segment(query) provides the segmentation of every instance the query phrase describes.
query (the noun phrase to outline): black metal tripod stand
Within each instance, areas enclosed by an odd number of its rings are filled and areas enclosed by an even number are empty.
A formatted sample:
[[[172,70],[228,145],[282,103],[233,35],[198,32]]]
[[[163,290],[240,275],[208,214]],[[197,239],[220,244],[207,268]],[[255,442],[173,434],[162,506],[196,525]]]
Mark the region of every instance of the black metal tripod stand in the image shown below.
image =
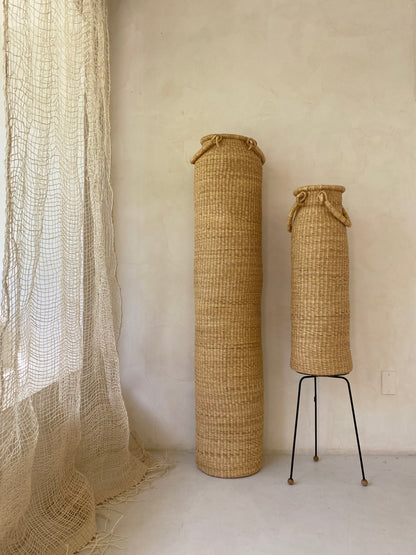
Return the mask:
[[[313,460],[318,462],[319,458],[317,452],[317,380],[318,376],[308,375],[304,375],[300,378],[298,392],[296,413],[294,433],[292,452],[290,475],[288,482],[291,486],[295,483],[293,476],[293,471],[295,450],[299,411],[302,384],[303,380],[310,378],[314,378],[314,405],[315,427],[315,448]],[[365,476],[361,450],[355,413],[351,389],[349,381],[345,376],[339,375],[335,375],[333,376],[319,376],[322,377],[326,377],[344,380],[347,384],[352,412],[355,432],[357,443],[362,475],[361,485],[367,486],[368,482]]]

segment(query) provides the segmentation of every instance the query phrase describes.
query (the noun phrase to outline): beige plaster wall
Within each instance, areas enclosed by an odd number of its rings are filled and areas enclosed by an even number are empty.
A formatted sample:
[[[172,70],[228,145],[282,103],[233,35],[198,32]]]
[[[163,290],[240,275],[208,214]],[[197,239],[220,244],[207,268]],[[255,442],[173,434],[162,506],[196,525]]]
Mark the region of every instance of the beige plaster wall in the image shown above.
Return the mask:
[[[289,301],[290,297],[290,237],[285,228],[287,213],[293,201],[292,190],[302,184],[333,183],[347,186],[344,202],[354,224],[349,232],[351,269],[352,351],[355,366],[351,378],[363,448],[368,452],[416,452],[416,134],[414,4],[407,0],[153,0],[109,0],[112,76],[113,175],[116,234],[124,312],[120,349],[122,381],[131,421],[149,447],[194,448],[193,353],[193,167],[188,163],[203,135],[213,132],[239,133],[255,137],[268,158],[264,170],[264,266],[263,333],[265,388],[265,448],[290,450],[298,377],[289,367],[290,345]],[[344,384],[323,379],[320,389],[320,444],[322,450],[349,452],[355,449],[351,416]],[[312,449],[312,384],[306,384],[299,440],[300,449]],[[397,395],[381,395],[381,370],[397,372]]]

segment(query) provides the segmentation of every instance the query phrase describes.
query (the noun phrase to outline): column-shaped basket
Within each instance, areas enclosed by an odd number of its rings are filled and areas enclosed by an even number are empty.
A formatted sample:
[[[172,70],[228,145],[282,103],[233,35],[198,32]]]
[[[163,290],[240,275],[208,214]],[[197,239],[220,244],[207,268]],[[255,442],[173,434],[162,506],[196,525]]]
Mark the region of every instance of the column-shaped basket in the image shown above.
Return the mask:
[[[263,387],[261,325],[262,264],[262,166],[266,159],[254,140],[243,136],[226,134],[205,136],[201,140],[202,147],[191,161],[195,166],[194,180],[195,236],[194,279],[195,305],[195,390],[196,412],[196,458],[198,467],[207,474],[227,478],[247,476],[260,470],[262,462],[263,428]]]
[[[346,374],[352,370],[352,361],[350,349],[349,267],[348,246],[346,228],[352,226],[349,217],[342,205],[342,194],[345,190],[344,186],[328,185],[316,185],[297,188],[294,192],[296,200],[288,216],[288,230],[292,232],[291,241],[291,367],[298,372],[318,376],[326,376]]]

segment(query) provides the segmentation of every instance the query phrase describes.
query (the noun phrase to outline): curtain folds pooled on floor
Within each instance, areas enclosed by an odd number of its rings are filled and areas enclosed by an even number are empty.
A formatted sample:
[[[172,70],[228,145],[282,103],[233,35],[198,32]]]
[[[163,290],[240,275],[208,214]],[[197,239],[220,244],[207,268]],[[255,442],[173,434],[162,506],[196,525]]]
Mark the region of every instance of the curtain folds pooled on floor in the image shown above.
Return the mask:
[[[70,554],[82,548],[95,534],[95,505],[141,482],[148,469],[146,454],[135,456],[129,449],[129,426],[120,387],[117,349],[119,302],[115,270],[112,219],[112,192],[110,184],[109,74],[107,14],[105,0],[4,0],[5,82],[7,137],[6,170],[7,205],[0,336],[0,551],[3,555],[25,554],[46,555]]]

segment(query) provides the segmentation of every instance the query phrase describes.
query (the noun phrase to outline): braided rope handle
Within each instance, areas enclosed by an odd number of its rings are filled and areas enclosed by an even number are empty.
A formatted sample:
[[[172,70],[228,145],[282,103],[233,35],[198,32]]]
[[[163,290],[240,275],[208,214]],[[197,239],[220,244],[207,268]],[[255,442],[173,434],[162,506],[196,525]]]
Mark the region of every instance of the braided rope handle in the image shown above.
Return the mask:
[[[324,190],[319,195],[319,202],[325,205],[332,215],[337,219],[344,225],[347,227],[351,227],[351,221],[348,214],[342,206],[342,213],[338,210],[332,205],[328,199],[327,194]]]
[[[190,162],[193,164],[204,154],[215,145],[218,148],[221,142],[224,138],[239,139],[239,140],[243,139],[249,151],[253,151],[260,159],[263,165],[266,160],[264,154],[258,146],[256,140],[252,138],[248,138],[237,135],[229,135],[225,134],[223,135],[213,135],[205,141],[205,137],[200,141],[203,141],[203,144],[199,151],[191,158]]]
[[[325,191],[321,191],[318,196],[320,204],[323,204],[335,218],[347,227],[351,227],[351,221],[348,214],[343,206],[341,212],[332,205],[328,199],[327,193]],[[296,197],[296,201],[290,210],[287,221],[287,228],[288,232],[292,232],[293,222],[297,212],[306,199],[307,195],[307,191],[301,191]]]
[[[296,214],[298,210],[305,200],[306,200],[307,194],[305,191],[301,191],[296,197],[296,200],[294,204],[290,210],[287,221],[287,228],[288,232],[292,232],[293,222]]]

